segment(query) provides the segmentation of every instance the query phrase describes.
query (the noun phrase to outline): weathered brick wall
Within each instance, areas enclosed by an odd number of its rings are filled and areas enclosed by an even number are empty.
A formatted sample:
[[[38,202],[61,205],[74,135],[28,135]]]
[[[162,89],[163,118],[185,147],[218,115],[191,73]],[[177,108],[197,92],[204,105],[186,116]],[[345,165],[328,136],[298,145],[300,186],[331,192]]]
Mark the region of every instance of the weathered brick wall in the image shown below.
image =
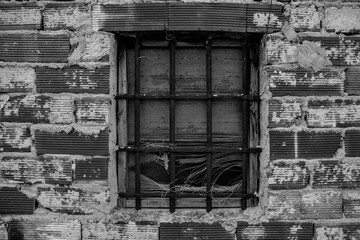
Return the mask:
[[[116,45],[112,34],[91,28],[92,8],[111,2],[106,0],[64,2],[57,1],[19,2],[4,1],[0,3],[0,225],[0,239],[157,239],[159,227],[163,227],[163,234],[173,226],[165,222],[185,222],[220,223],[220,225],[201,225],[213,229],[225,229],[229,238],[252,239],[276,238],[280,233],[292,239],[312,239],[359,239],[360,197],[360,151],[358,145],[360,137],[360,87],[358,83],[360,74],[360,38],[357,34],[360,30],[360,4],[352,0],[325,0],[261,1],[243,0],[238,3],[274,4],[283,5],[287,20],[281,32],[264,35],[263,64],[260,70],[262,90],[261,123],[261,140],[259,206],[245,210],[215,210],[208,214],[203,210],[180,210],[172,214],[165,210],[136,210],[112,209],[115,205],[116,177],[114,173],[112,140],[114,127],[112,103],[114,91],[112,73]],[[180,231],[197,234],[189,225],[183,225]],[[114,3],[127,3],[131,1],[110,1]]]

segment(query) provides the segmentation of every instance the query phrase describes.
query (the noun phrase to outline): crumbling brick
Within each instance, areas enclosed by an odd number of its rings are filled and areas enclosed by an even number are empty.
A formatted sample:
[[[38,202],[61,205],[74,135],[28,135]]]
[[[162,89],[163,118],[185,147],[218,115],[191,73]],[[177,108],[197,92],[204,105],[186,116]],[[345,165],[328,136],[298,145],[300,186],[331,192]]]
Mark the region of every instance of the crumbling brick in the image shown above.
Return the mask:
[[[339,99],[337,100],[312,100],[308,102],[308,123],[310,127],[351,127],[360,126],[360,100],[343,100]]]
[[[44,157],[41,156],[36,158],[32,157],[16,157],[4,156],[0,161],[0,177],[5,180],[5,179],[10,182],[23,183],[37,183],[60,184],[70,184],[72,181],[72,161],[68,158],[52,156],[53,157],[48,156]]]
[[[41,30],[41,23],[42,19],[41,10],[37,5],[32,3],[25,4],[21,4],[6,3],[2,2],[0,5],[0,30]]]
[[[323,21],[324,28],[328,31],[332,31],[344,33],[356,33],[360,31],[360,10],[359,5],[353,5],[351,6],[330,6],[325,9],[325,17]]]
[[[297,49],[297,45],[287,40],[281,35],[276,34],[274,35],[269,35],[267,40],[266,43],[266,61],[270,64],[290,63],[297,62],[296,53]]]
[[[94,98],[81,98],[83,99],[75,100],[75,118],[77,123],[90,125],[93,124],[98,125],[107,124],[108,122],[109,107],[110,107],[109,103],[110,103],[108,99]]]
[[[61,212],[71,214],[92,214],[97,212],[102,205],[106,205],[109,201],[109,189],[104,188],[100,190],[88,189],[80,188],[58,187],[48,188],[38,187],[39,195],[37,200],[41,206],[42,206],[56,212]]]
[[[36,68],[36,89],[38,93],[61,93],[65,92],[74,93],[88,93],[105,94],[109,93],[109,82],[110,66],[105,66],[97,67],[92,69],[75,66],[71,66],[58,69],[50,68]]]
[[[91,28],[91,16],[87,9],[87,5],[77,4],[68,4],[50,3],[45,6],[44,14],[44,30],[55,30],[68,29],[70,30]]]
[[[33,68],[25,67],[17,67],[8,66],[4,67],[0,67],[0,92],[2,93],[13,92],[27,92],[32,91],[35,86],[35,72]]]
[[[57,34],[1,34],[0,37],[0,61],[15,62],[51,62],[55,63],[62,62],[67,62],[70,50],[69,37],[65,34]]]
[[[73,119],[73,102],[71,98],[72,97],[59,95],[55,96],[35,95],[23,95],[19,96],[10,97],[7,103],[6,103],[1,111],[2,116],[1,120],[5,122],[21,122],[44,123],[72,123]]]
[[[310,174],[309,170],[305,164],[305,162],[290,163],[284,162],[277,162],[272,166],[268,175],[268,181],[270,189],[293,189],[304,188],[309,184]]]
[[[30,130],[26,127],[15,127],[3,126],[1,127],[0,128],[0,151],[3,152],[30,152],[31,150],[32,141],[31,139]]]
[[[323,224],[316,224],[315,227],[315,239],[319,240],[326,239],[359,239],[360,237],[359,230],[360,232],[360,224],[356,223],[337,223],[335,224],[331,224],[327,225]]]
[[[290,17],[290,24],[292,24],[296,30],[304,31],[308,30],[313,31],[319,31],[320,29],[320,14],[318,10],[316,9],[315,5],[292,5]]]
[[[332,68],[322,69],[321,71],[315,72],[311,69],[299,68],[271,68],[267,70],[270,86],[270,90],[273,96],[282,96],[286,95],[295,96],[320,96],[337,95],[341,95],[344,90],[345,73],[344,70],[330,69]]]
[[[283,100],[285,101],[275,100],[273,99],[269,101],[269,126],[272,127],[287,127],[298,124],[301,122],[301,118],[302,114],[301,109],[301,103],[300,101],[292,100]]]

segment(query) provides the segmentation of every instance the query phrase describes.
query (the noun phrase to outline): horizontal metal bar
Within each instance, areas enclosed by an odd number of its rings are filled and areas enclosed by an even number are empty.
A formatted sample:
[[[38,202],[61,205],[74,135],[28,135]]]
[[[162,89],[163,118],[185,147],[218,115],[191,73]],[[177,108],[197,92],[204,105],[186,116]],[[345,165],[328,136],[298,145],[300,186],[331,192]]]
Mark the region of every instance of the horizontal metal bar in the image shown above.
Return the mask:
[[[213,100],[220,99],[235,99],[249,101],[260,101],[260,96],[255,95],[235,94],[213,94],[209,95],[205,94],[177,94],[173,95],[169,94],[116,94],[115,99],[142,99],[146,100],[159,99],[166,99],[187,100],[204,100],[215,99]]]
[[[146,197],[153,198],[159,197],[160,198],[204,198],[208,196],[215,198],[217,197],[236,198],[242,198],[246,199],[251,198],[259,198],[254,194],[230,193],[208,193],[202,192],[204,193],[198,192],[189,193],[177,192],[169,192],[147,193],[139,193],[141,194],[131,193],[120,192],[119,191],[118,196],[124,198]]]
[[[227,147],[229,148],[223,147],[169,147],[138,147],[128,146],[122,147],[118,146],[117,149],[118,151],[135,152],[180,152],[185,153],[187,152],[192,153],[196,152],[201,153],[209,153],[213,152],[213,153],[217,152],[222,153],[226,152],[233,153],[258,153],[262,151],[262,149],[260,148],[237,148]]]

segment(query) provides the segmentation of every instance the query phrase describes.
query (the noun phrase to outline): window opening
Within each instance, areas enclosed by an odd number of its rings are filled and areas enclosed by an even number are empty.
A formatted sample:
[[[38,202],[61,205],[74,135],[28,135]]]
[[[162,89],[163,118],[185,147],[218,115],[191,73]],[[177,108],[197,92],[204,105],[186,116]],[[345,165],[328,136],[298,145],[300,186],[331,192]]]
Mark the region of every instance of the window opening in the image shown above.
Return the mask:
[[[125,49],[127,90],[117,94],[116,99],[127,101],[127,144],[118,148],[118,152],[127,152],[127,190],[118,193],[120,198],[131,199],[135,198],[135,209],[141,209],[143,198],[159,198],[168,199],[170,212],[175,212],[177,200],[184,198],[204,198],[206,211],[211,211],[215,198],[241,198],[240,207],[245,210],[249,198],[256,198],[254,194],[249,192],[250,179],[258,177],[250,175],[250,154],[256,154],[262,150],[257,147],[250,147],[250,104],[261,100],[251,89],[252,78],[251,61],[258,62],[257,50],[258,42],[256,35],[236,36],[232,38],[211,34],[195,34],[173,33],[165,39],[142,33],[132,37],[119,37],[120,48]],[[117,161],[124,161],[123,157]]]

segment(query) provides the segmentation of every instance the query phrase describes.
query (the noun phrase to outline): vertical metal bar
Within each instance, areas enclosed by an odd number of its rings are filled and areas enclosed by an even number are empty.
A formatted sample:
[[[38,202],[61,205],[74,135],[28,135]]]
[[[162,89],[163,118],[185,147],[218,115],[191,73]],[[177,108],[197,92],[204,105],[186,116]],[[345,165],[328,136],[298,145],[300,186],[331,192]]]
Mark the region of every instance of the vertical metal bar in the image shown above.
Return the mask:
[[[209,149],[212,145],[212,100],[209,98],[212,94],[212,79],[211,44],[211,38],[208,38],[206,42],[206,81],[207,83],[206,92],[208,99],[206,103],[207,123],[207,146]],[[206,208],[207,212],[210,212],[212,208],[211,190],[212,184],[212,153],[207,153],[206,172]]]
[[[246,36],[245,43],[243,49],[243,94],[250,94],[250,58],[249,54],[250,54],[248,42],[247,35]],[[242,148],[249,148],[249,143],[250,113],[249,111],[250,105],[248,100],[242,102],[243,121],[243,129]],[[249,160],[249,153],[243,153],[242,172],[242,194],[246,194],[248,190],[249,176],[250,167]],[[247,206],[247,198],[241,200],[241,208],[246,210]]]
[[[175,40],[171,40],[170,43],[170,96],[174,97],[175,93],[175,54],[176,44]],[[170,143],[171,145],[175,144],[175,99],[171,98],[170,103]],[[174,192],[175,190],[175,177],[176,173],[175,168],[175,153],[171,152],[170,155],[170,192]],[[169,201],[170,201],[170,211],[171,213],[175,211],[175,203],[176,199],[172,196]]]
[[[135,94],[139,94],[140,92],[140,59],[141,61],[140,54],[140,41],[139,36],[137,36],[135,42]],[[135,147],[140,147],[140,133],[141,135],[140,128],[140,99],[136,98],[135,101],[135,120],[134,118],[135,124]],[[140,164],[140,152],[136,152],[135,155],[135,192],[136,194],[141,194],[141,187]],[[141,209],[141,196],[137,195],[135,199],[135,207],[137,210]]]

